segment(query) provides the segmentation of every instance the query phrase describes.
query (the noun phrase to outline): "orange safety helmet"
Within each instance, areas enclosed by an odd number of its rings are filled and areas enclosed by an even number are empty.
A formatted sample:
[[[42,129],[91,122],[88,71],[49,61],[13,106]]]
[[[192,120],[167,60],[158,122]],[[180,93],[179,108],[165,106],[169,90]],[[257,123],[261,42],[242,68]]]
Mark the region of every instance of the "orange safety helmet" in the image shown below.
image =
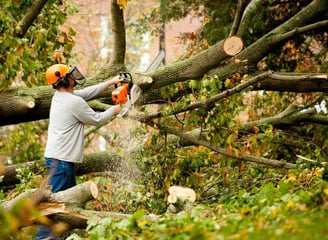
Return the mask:
[[[49,85],[51,84],[55,84],[59,79],[65,77],[67,73],[69,73],[70,68],[68,65],[60,64],[55,64],[48,68],[46,72],[46,79]]]

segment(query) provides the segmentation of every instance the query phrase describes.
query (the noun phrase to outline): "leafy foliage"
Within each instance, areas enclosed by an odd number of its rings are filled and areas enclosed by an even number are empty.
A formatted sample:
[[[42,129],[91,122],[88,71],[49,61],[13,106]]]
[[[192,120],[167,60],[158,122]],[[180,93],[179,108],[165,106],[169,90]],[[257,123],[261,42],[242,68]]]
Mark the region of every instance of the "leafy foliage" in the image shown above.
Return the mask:
[[[43,156],[42,146],[42,142],[40,138],[42,131],[42,124],[31,123],[27,123],[19,124],[14,127],[4,128],[3,132],[0,136],[0,154],[7,157],[6,162],[8,164],[15,164],[30,161],[36,160],[40,160]]]
[[[73,29],[62,29],[61,26],[65,21],[68,14],[75,10],[71,5],[67,5],[65,1],[48,1],[48,2],[24,36],[20,36],[20,29],[18,25],[31,6],[33,1],[27,0],[22,1],[16,1],[12,2],[8,1],[3,2],[0,11],[0,40],[1,44],[0,49],[0,78],[1,76],[0,90],[14,85],[22,86],[44,85],[44,78],[43,73],[48,66],[59,61],[62,62],[71,57],[71,51],[74,44],[72,37],[74,33]],[[60,49],[64,53],[60,56],[55,52]]]
[[[191,211],[173,215],[166,213],[158,219],[146,215],[147,211],[140,209],[126,219],[120,220],[113,218],[105,218],[101,220],[92,219],[88,221],[87,239],[130,239],[133,235],[133,239],[233,239],[237,238],[250,239],[265,239],[270,238],[277,239],[283,237],[289,239],[298,239],[302,238],[321,239],[326,236],[327,225],[324,220],[327,214],[328,192],[328,183],[322,179],[324,168],[314,168],[301,171],[290,171],[287,175],[274,173],[274,171],[264,170],[266,172],[262,177],[244,178],[250,175],[246,175],[241,179],[231,180],[219,188],[227,187],[234,191],[226,192],[218,198],[213,198],[195,206]],[[69,239],[86,239],[75,234]],[[253,171],[253,175],[259,173]],[[323,223],[318,225],[317,221]]]

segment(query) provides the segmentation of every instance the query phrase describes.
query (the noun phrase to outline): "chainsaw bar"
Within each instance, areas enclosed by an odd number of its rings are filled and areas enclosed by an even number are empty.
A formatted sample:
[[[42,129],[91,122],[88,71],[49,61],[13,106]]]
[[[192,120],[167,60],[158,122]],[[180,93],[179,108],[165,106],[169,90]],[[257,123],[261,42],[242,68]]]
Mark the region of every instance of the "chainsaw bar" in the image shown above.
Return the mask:
[[[148,67],[146,71],[147,74],[147,72],[151,72],[155,70],[156,70],[163,61],[165,57],[165,51],[163,50],[161,50]],[[131,89],[130,92],[130,96],[132,105],[139,99],[142,93],[142,89],[136,85],[134,84]]]

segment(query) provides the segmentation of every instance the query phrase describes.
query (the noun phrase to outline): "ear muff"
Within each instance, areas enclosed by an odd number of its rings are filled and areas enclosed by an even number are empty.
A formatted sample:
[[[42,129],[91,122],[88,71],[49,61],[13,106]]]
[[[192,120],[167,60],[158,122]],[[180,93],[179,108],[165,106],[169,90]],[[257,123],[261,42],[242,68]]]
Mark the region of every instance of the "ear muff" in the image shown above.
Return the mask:
[[[66,88],[69,86],[69,79],[65,76],[61,76],[61,73],[58,71],[56,71],[55,74],[59,79],[58,78],[57,86],[62,86]]]
[[[59,78],[57,82],[53,84],[53,88],[55,88],[55,89],[59,87],[60,86],[64,87],[65,88],[69,87],[69,79],[66,77],[63,77]]]
[[[59,79],[58,84],[64,87],[65,88],[69,87],[69,79],[65,77],[63,77]]]

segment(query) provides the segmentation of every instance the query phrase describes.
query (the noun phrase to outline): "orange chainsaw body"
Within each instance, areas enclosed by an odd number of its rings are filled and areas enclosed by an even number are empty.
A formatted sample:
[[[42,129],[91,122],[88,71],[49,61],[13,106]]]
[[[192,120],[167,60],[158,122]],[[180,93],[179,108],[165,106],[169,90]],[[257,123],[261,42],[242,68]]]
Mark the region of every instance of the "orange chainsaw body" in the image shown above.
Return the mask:
[[[121,86],[120,86],[116,88],[112,91],[112,100],[114,103],[115,104],[125,104],[128,100],[129,87],[129,83],[122,83]]]

